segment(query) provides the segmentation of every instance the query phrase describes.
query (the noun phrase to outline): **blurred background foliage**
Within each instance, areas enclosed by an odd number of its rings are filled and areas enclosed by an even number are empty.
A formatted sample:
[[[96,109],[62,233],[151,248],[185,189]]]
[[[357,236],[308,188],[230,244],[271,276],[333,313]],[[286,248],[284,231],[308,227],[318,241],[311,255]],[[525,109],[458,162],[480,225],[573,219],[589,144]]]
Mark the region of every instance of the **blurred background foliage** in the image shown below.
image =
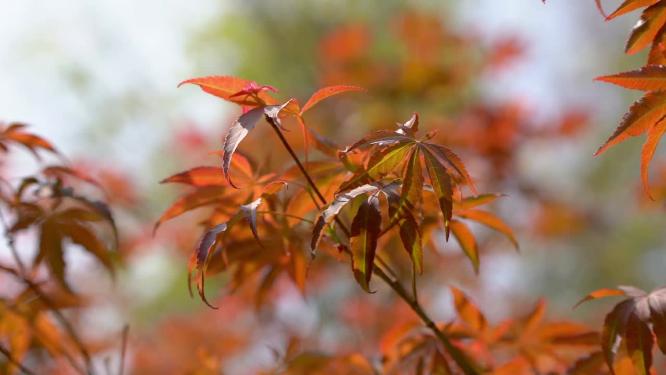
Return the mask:
[[[209,290],[219,298],[220,311],[210,311],[187,295],[185,281],[187,257],[200,232],[193,214],[165,225],[152,238],[152,225],[178,191],[158,184],[162,178],[192,166],[220,164],[213,151],[220,148],[222,133],[238,113],[229,106],[192,88],[175,89],[177,82],[190,77],[218,74],[235,75],[279,88],[281,97],[307,98],[319,86],[350,83],[368,88],[367,94],[353,94],[330,101],[307,116],[310,127],[342,148],[370,130],[389,128],[418,111],[424,129],[438,131],[436,139],[462,155],[481,191],[507,194],[493,207],[515,230],[522,249],[516,254],[507,239],[475,226],[482,245],[481,273],[477,276],[456,249],[455,241],[442,245],[438,254],[425,254],[430,267],[419,280],[426,302],[440,320],[453,317],[447,285],[462,287],[494,321],[529,310],[540,296],[549,300],[551,316],[596,323],[609,305],[586,306],[572,311],[571,306],[589,290],[628,283],[648,290],[664,283],[666,164],[658,155],[653,168],[654,203],[646,199],[638,186],[639,140],[632,140],[595,159],[591,154],[611,132],[635,94],[591,82],[595,76],[625,70],[643,57],[626,57],[620,52],[631,18],[606,25],[591,2],[501,2],[412,1],[248,0],[191,5],[151,2],[142,5],[78,2],[50,15],[47,8],[36,12],[30,27],[9,21],[1,49],[0,115],[34,124],[36,131],[54,140],[77,164],[93,172],[111,192],[124,243],[121,249],[126,265],[115,288],[89,274],[84,262],[76,276],[83,292],[106,290],[103,313],[89,319],[92,327],[101,319],[112,325],[128,321],[138,342],[134,360],[153,371],[162,366],[187,366],[186,358],[198,358],[214,367],[218,355],[236,358],[224,365],[228,370],[269,366],[293,337],[324,350],[363,348],[367,354],[384,327],[371,314],[394,305],[389,293],[362,294],[343,264],[311,271],[305,299],[285,281],[272,296],[272,303],[257,310],[258,314],[243,310],[241,301],[252,298],[250,289],[226,296],[227,276],[213,277]],[[254,133],[240,149],[256,162],[283,169],[287,160],[266,127]],[[179,347],[169,363],[159,362],[170,349],[162,340],[177,337],[194,343]],[[31,5],[1,4],[19,19],[27,19]],[[297,124],[287,124],[291,141],[300,142]],[[396,320],[409,313],[395,306]]]

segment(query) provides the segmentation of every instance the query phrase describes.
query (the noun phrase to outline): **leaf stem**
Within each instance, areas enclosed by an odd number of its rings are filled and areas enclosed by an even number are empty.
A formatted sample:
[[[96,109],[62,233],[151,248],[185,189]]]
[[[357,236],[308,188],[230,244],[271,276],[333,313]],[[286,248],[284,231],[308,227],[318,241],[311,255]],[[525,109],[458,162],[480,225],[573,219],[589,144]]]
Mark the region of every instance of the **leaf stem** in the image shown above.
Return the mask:
[[[395,275],[387,263],[380,259],[375,261],[374,273],[382,279],[417,315],[422,321],[434,334],[451,356],[456,363],[466,375],[475,375],[481,373],[471,365],[471,362],[462,351],[451,343],[444,333],[437,326],[424,310],[416,299],[416,297],[412,298],[404,287],[397,278],[392,278],[385,273],[377,263],[383,264],[389,273]],[[328,203],[288,142],[280,130],[280,126],[271,116],[265,116],[267,120],[309,184],[323,205],[329,204]],[[349,229],[336,217],[335,219],[341,230],[349,237],[350,233]]]

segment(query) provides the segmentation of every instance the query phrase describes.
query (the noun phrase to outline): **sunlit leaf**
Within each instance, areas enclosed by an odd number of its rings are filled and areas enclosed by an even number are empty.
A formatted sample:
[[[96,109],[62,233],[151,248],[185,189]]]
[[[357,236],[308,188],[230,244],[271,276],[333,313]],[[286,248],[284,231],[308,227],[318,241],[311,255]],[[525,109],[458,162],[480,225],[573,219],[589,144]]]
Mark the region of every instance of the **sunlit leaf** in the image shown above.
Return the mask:
[[[596,80],[614,84],[627,88],[645,91],[656,91],[666,89],[666,67],[662,65],[649,65],[637,70],[620,73],[619,74],[597,77]]]
[[[605,144],[598,149],[595,155],[599,155],[611,147],[631,137],[639,135],[645,132],[652,126],[663,118],[666,114],[666,92],[657,91],[648,93],[641,99],[633,104],[612,136],[607,140]]]
[[[178,199],[164,212],[154,226],[154,231],[156,231],[162,223],[166,221],[181,215],[186,212],[207,205],[218,203],[224,196],[225,191],[224,188],[218,187],[204,187],[183,196]]]
[[[649,187],[649,166],[661,138],[666,130],[666,121],[662,120],[650,128],[647,133],[647,137],[641,152],[641,176],[644,192],[645,190],[646,195],[653,199]]]
[[[480,263],[479,256],[479,252],[477,244],[473,234],[465,224],[456,220],[451,220],[449,223],[449,227],[464,253],[472,263],[475,273],[479,273],[479,267]]]
[[[454,297],[454,306],[459,317],[471,328],[475,331],[480,332],[486,328],[487,324],[486,318],[474,303],[460,290],[454,287],[449,287]]]
[[[361,87],[356,86],[344,85],[339,85],[337,86],[333,86],[325,87],[316,91],[308,100],[303,106],[301,110],[301,114],[305,113],[315,105],[321,101],[326,99],[334,95],[346,92],[362,92],[366,90]]]
[[[512,243],[516,249],[519,249],[519,245],[517,239],[516,239],[512,229],[497,216],[489,212],[476,209],[471,209],[456,211],[457,216],[475,221],[501,233],[505,235]]]
[[[274,104],[276,101],[264,90],[259,90],[256,95],[238,94],[246,91],[254,85],[257,86],[255,82],[230,76],[210,76],[191,79],[182,82],[178,85],[179,87],[185,84],[193,84],[199,86],[203,91],[223,99],[240,105],[253,106],[260,106]]]
[[[610,20],[640,8],[649,6],[655,3],[660,0],[625,0],[614,12],[607,16],[606,20]]]
[[[311,243],[311,250],[314,251],[317,247],[323,230],[326,225],[330,224],[345,206],[355,198],[361,195],[377,190],[378,186],[369,184],[361,186],[350,191],[338,194],[335,199],[320,215],[317,219],[314,226]]]
[[[666,3],[660,1],[648,7],[643,13],[639,22],[634,28],[625,48],[626,53],[631,54],[638,52],[651,43],[655,38],[666,22]]]
[[[228,184],[220,167],[203,166],[201,167],[196,167],[191,169],[171,176],[161,181],[161,183],[181,183],[197,187],[214,186],[227,186]]]

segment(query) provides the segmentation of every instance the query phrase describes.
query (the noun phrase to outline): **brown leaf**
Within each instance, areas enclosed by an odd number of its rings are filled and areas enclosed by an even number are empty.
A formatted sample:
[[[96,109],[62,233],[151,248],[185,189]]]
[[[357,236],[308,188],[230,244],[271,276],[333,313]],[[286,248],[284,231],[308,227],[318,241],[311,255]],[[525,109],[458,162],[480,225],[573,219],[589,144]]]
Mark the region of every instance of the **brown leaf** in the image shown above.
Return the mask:
[[[652,355],[653,337],[647,324],[636,314],[630,315],[626,324],[625,332],[626,344],[628,353],[631,358],[638,375],[649,375],[652,362]]]
[[[62,245],[62,237],[57,227],[57,225],[52,219],[44,223],[41,227],[39,242],[39,251],[34,260],[32,265],[36,265],[44,260],[52,275],[61,287],[67,291],[72,291],[65,277],[65,267],[66,267]]]
[[[257,209],[262,202],[262,198],[259,198],[245,205],[241,205],[240,210],[241,213],[249,223],[252,233],[257,242],[261,243],[258,235],[257,228]]]

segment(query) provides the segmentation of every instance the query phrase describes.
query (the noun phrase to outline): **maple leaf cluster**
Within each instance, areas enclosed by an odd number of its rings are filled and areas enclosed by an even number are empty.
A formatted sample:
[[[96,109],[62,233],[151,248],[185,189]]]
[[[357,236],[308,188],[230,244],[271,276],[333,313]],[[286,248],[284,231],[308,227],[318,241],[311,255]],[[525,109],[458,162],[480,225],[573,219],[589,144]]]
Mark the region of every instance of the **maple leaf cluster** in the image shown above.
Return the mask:
[[[387,34],[402,50],[388,62],[372,53],[378,35],[365,23],[346,24],[327,32],[319,46],[319,80],[325,84],[304,101],[280,97],[278,88],[233,76],[209,76],[182,81],[237,107],[240,113],[225,130],[215,165],[195,166],[160,181],[184,188],[152,226],[138,225],[141,197],[133,191],[129,178],[120,171],[99,168],[93,161],[71,165],[47,139],[30,132],[24,123],[0,124],[0,161],[5,168],[16,147],[28,149],[39,167],[34,174],[16,179],[0,175],[0,214],[12,262],[0,262],[0,274],[20,286],[0,296],[0,370],[4,373],[67,373],[96,374],[101,361],[110,373],[109,351],[119,350],[119,373],[123,373],[129,338],[127,327],[115,338],[92,339],[83,334],[80,315],[94,305],[68,263],[70,253],[80,248],[114,281],[122,258],[136,256],[157,236],[176,248],[188,248],[187,289],[210,308],[158,321],[149,332],[137,333],[130,346],[133,373],[218,374],[247,360],[255,373],[318,374],[647,374],[654,370],[653,346],[666,353],[666,305],[664,288],[648,293],[633,287],[596,290],[580,302],[611,296],[627,297],[607,314],[600,333],[584,324],[549,316],[546,301],[541,299],[526,312],[517,306],[507,318],[495,319],[490,308],[481,309],[465,291],[424,277],[454,272],[459,261],[472,276],[483,273],[488,241],[520,248],[513,228],[488,206],[506,198],[504,194],[478,192],[510,182],[537,204],[542,216],[529,225],[541,237],[559,237],[585,229],[586,214],[544,195],[516,176],[517,151],[526,139],[572,138],[586,124],[586,113],[574,110],[540,130],[519,103],[470,103],[466,93],[482,73],[495,74],[523,52],[519,39],[503,38],[486,50],[480,63],[468,58],[442,60],[450,51],[473,55],[475,38],[450,31],[435,15],[406,11],[392,18]],[[645,92],[598,154],[630,137],[647,133],[641,167],[643,184],[649,196],[647,169],[664,132],[666,73],[663,41],[666,22],[665,0],[626,0],[607,19],[646,7],[627,44],[628,54],[651,46],[648,65],[636,71],[601,77],[605,81]],[[329,291],[347,279],[360,293],[338,305],[323,303],[318,308],[335,332],[306,333],[299,322],[281,323],[276,306],[290,293],[326,299]],[[428,307],[432,295],[419,285],[432,281],[451,298],[452,318],[435,320]],[[256,363],[256,348],[278,336],[269,366]],[[358,115],[338,124],[330,103],[346,103]],[[342,146],[323,134],[346,135],[351,127],[368,132]],[[134,233],[117,223],[109,205],[114,204],[114,213],[130,214]],[[190,150],[201,148],[206,137],[187,134]],[[451,109],[440,105],[442,94],[453,96]],[[30,235],[35,240],[34,252],[20,244]],[[188,216],[201,230],[192,231],[183,220]],[[487,175],[475,177],[477,160]],[[41,159],[47,154],[59,162],[50,165]],[[457,245],[455,253],[448,251],[452,239]],[[224,290],[211,298],[212,287]],[[483,237],[477,228],[491,229]]]

